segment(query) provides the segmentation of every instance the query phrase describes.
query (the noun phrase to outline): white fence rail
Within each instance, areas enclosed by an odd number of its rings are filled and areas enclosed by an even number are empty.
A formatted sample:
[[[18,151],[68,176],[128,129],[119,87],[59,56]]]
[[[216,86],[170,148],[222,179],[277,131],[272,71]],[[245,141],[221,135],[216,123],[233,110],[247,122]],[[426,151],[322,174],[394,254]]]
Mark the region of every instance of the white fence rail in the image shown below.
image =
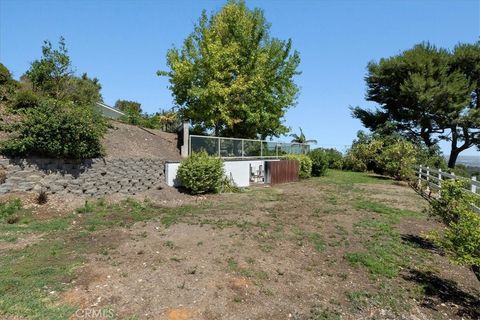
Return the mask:
[[[430,197],[433,191],[440,191],[443,181],[451,179],[468,181],[467,187],[467,191],[475,195],[480,197],[480,181],[478,181],[476,176],[472,176],[471,179],[455,175],[455,173],[451,172],[450,173],[442,171],[441,169],[437,169],[423,166],[419,166],[416,170],[416,176],[418,180],[418,187],[420,188],[422,186],[422,182],[426,186],[425,190],[426,194]],[[474,211],[480,212],[480,208],[472,205]]]

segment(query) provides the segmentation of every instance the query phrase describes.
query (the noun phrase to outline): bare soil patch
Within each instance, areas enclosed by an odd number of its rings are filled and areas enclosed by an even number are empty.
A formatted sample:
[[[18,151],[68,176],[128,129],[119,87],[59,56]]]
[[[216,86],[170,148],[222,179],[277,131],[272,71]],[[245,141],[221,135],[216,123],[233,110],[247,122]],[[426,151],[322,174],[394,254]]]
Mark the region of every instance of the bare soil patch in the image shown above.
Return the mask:
[[[81,253],[82,262],[76,265],[72,274],[64,278],[65,290],[52,293],[59,306],[68,305],[75,309],[114,310],[117,319],[415,319],[477,319],[480,293],[478,282],[470,270],[451,263],[444,254],[424,237],[423,232],[442,227],[424,213],[427,202],[406,186],[397,185],[390,181],[378,181],[367,176],[352,176],[359,183],[346,183],[345,174],[333,172],[328,177],[271,187],[256,187],[241,193],[185,198],[183,202],[165,204],[161,202],[137,202],[111,208],[102,203],[74,214],[75,223],[69,227],[67,234],[49,234],[64,243],[63,255],[73,257]],[[48,315],[58,309],[43,311]]]
[[[110,128],[103,139],[103,143],[106,153],[106,158],[152,158],[168,160],[180,160],[179,150],[177,146],[177,135],[153,129],[146,129],[136,126],[126,124],[115,121],[111,121],[112,128]]]
[[[335,186],[324,186],[318,189],[311,181],[268,188],[263,188],[240,194],[210,196],[203,202],[208,208],[167,228],[157,221],[137,224],[126,232],[126,236],[107,254],[91,254],[80,274],[82,281],[70,288],[90,304],[100,301],[99,306],[112,306],[122,319],[134,315],[142,319],[319,319],[340,317],[346,319],[395,318],[399,316],[410,319],[474,317],[473,305],[478,302],[478,292],[474,276],[465,268],[452,265],[447,258],[436,252],[427,251],[425,259],[400,271],[399,277],[393,279],[373,278],[364,269],[352,266],[344,259],[345,253],[365,250],[361,244],[368,235],[355,233],[357,223],[365,219],[377,217],[368,212],[359,211],[347,206],[347,202],[360,196],[356,191],[336,197],[336,203],[332,205]],[[379,201],[395,207],[421,212],[425,206],[424,200],[405,186],[391,185],[359,184],[354,187],[373,201]],[[417,286],[426,286],[430,272],[440,279],[447,279],[470,299],[465,305],[443,299],[426,297],[419,301],[416,294]],[[422,232],[439,227],[437,223],[421,215],[421,219],[407,218],[394,227],[401,234],[412,234],[421,237]],[[352,301],[351,294],[365,294],[366,300]],[[391,295],[394,301],[383,301],[382,295]],[[319,236],[316,250],[314,234]]]

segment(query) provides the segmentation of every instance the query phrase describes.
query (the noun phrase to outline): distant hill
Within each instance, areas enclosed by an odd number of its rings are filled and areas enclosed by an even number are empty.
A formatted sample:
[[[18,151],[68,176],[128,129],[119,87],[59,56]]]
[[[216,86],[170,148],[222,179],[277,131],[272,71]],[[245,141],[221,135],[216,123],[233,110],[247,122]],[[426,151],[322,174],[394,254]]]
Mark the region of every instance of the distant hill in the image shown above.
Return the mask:
[[[475,156],[473,155],[471,156],[459,156],[457,162],[457,164],[462,164],[466,166],[469,166],[480,167],[480,154],[479,156]]]

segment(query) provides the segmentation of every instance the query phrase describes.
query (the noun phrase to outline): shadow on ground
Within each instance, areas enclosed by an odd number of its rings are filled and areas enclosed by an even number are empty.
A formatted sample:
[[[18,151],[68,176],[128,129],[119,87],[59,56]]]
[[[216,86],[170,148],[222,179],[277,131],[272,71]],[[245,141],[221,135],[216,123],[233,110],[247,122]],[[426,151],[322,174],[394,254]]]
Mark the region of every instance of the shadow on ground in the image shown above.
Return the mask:
[[[402,234],[401,237],[402,241],[407,244],[410,245],[424,249],[443,256],[444,252],[441,248],[434,244],[434,242],[430,240],[417,235],[411,234]]]
[[[442,303],[447,304],[455,304],[458,308],[457,315],[461,317],[469,317],[473,319],[480,319],[480,299],[478,295],[476,295],[462,291],[454,281],[443,279],[430,272],[425,272],[411,269],[408,274],[404,276],[404,279],[415,282],[423,287],[425,291],[425,296],[422,304],[424,307],[436,310]]]

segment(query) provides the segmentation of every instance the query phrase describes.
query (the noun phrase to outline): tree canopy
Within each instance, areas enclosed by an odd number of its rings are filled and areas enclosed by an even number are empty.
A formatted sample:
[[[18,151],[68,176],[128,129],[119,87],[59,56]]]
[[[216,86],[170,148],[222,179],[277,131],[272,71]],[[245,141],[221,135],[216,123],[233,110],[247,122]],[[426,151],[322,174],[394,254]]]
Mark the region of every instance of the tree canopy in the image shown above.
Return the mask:
[[[168,76],[175,103],[179,106],[179,112],[182,118],[190,120],[197,130],[213,130],[216,135],[250,138],[273,136],[277,136],[288,132],[288,128],[282,124],[282,119],[287,109],[294,105],[299,90],[293,80],[294,76],[299,74],[298,67],[300,60],[298,52],[292,50],[291,40],[283,41],[269,36],[270,26],[260,9],[249,10],[243,1],[229,1],[218,13],[208,17],[204,10],[192,34],[186,38],[181,49],[173,48],[167,52],[167,61],[170,71],[158,71],[159,75]]]
[[[115,103],[114,107],[119,110],[125,112],[131,112],[138,113],[138,114],[142,113],[141,105],[139,102],[127,100],[117,100]]]
[[[449,167],[454,167],[458,156],[461,152],[469,148],[480,145],[480,105],[478,98],[480,91],[480,43],[470,44],[460,44],[452,52],[437,48],[427,43],[422,43],[396,56],[369,63],[366,79],[367,87],[366,100],[378,103],[380,107],[374,111],[357,107],[353,109],[353,115],[361,120],[364,126],[374,131],[396,132],[414,141],[422,141],[427,147],[432,147],[442,140],[450,142],[451,148],[449,163]]]
[[[57,100],[73,102],[76,105],[91,105],[98,101],[102,101],[101,90],[101,85],[97,78],[89,78],[87,74],[83,73],[81,77],[75,76],[64,38],[60,37],[57,48],[53,47],[50,41],[44,41],[42,48],[42,57],[32,62],[30,68],[21,78],[25,87],[31,87],[35,93],[45,97]]]
[[[21,115],[18,120],[8,126],[8,130],[15,133],[8,139],[0,142],[0,153],[10,156],[29,156],[33,155],[51,157],[81,159],[96,157],[103,155],[102,143],[101,139],[107,128],[107,123],[102,115],[91,106],[102,99],[100,92],[101,86],[97,78],[89,78],[86,73],[79,77],[74,74],[64,39],[60,38],[58,48],[54,48],[49,41],[45,41],[42,47],[42,57],[32,62],[30,68],[21,78],[19,83],[13,83],[14,90],[5,90],[7,83],[12,81],[10,73],[0,66],[0,98],[7,101],[11,111]]]

